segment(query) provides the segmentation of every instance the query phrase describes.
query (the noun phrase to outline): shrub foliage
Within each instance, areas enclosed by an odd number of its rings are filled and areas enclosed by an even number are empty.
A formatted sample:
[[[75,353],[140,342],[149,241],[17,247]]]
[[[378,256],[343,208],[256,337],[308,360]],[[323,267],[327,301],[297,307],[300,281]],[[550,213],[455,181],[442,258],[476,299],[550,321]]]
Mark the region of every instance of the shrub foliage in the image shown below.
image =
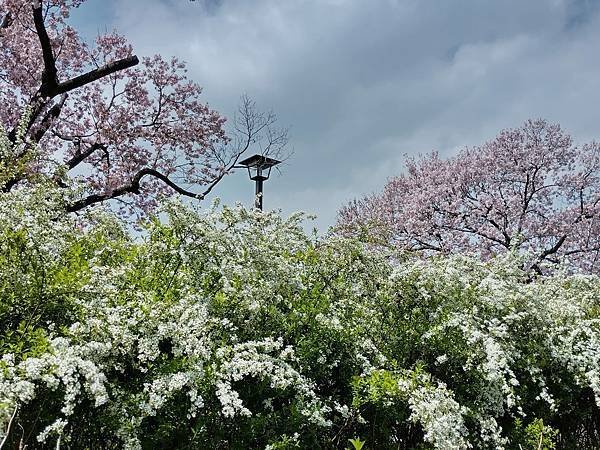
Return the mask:
[[[316,238],[303,232],[301,214],[285,219],[276,214],[216,206],[203,214],[175,202],[164,207],[167,220],[149,222],[141,235],[124,228],[117,219],[96,210],[79,219],[60,213],[61,197],[51,190],[42,188],[4,193],[0,201],[0,438],[4,448],[168,448],[441,448],[597,448],[600,444],[600,280],[597,276],[558,273],[533,280],[519,269],[523,262],[509,255],[486,262],[460,256],[423,260],[406,259],[402,255],[364,249],[359,242],[338,237]]]

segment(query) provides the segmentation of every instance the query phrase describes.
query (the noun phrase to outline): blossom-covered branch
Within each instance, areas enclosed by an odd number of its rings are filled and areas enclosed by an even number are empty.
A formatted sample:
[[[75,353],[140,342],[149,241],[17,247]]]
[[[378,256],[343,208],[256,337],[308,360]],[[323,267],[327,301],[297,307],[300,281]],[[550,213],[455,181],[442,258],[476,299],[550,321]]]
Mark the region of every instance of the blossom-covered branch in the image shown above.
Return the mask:
[[[28,111],[23,142],[4,164],[22,167],[0,185],[2,191],[7,192],[20,185],[44,178],[62,186],[76,187],[81,196],[68,207],[72,210],[113,199],[122,214],[146,212],[154,208],[160,199],[175,192],[201,199],[229,174],[242,153],[255,146],[270,154],[282,152],[287,142],[286,133],[274,129],[275,115],[259,113],[251,100],[243,99],[239,117],[234,120],[229,132],[225,130],[225,119],[201,100],[202,88],[187,77],[185,65],[176,59],[166,60],[159,56],[137,58],[125,38],[115,33],[104,34],[97,38],[94,46],[89,46],[67,22],[71,10],[83,4],[85,0],[0,0],[0,14],[3,18],[0,43],[0,120],[12,142],[16,142],[18,128],[25,111]]]

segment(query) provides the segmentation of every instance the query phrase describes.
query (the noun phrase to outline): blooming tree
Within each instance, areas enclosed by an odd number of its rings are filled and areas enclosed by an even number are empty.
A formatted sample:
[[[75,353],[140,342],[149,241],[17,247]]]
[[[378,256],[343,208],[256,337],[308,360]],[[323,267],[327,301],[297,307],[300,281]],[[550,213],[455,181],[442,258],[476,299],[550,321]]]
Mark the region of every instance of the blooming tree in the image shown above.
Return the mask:
[[[407,173],[390,179],[382,192],[351,202],[339,211],[338,225],[341,230],[352,233],[362,229],[378,239],[403,249],[429,254],[442,253],[475,252],[486,258],[509,250],[526,251],[532,254],[527,266],[540,273],[546,263],[566,262],[585,271],[598,272],[600,268],[600,143],[593,142],[579,146],[557,125],[550,124],[543,120],[528,120],[520,128],[504,130],[494,139],[482,145],[465,149],[453,158],[443,160],[435,153],[407,161]]]
[[[225,118],[201,102],[201,87],[187,78],[184,64],[176,59],[166,60],[159,56],[137,58],[125,38],[113,32],[97,37],[94,47],[88,45],[67,22],[71,10],[80,6],[85,0],[0,0],[0,124],[7,132],[12,151],[0,156],[0,167],[11,167],[10,176],[4,173],[0,186],[5,193],[17,186],[43,177],[62,187],[75,184],[79,187],[79,195],[66,207],[71,211],[79,211],[87,206],[115,199],[122,211],[147,210],[153,207],[158,199],[169,191],[196,198],[203,198],[235,165],[240,155],[256,141],[264,142],[262,150],[270,153],[280,150],[287,142],[285,132],[272,129],[276,118],[271,114],[259,114],[250,100],[243,98],[238,117],[233,122],[233,138],[227,136],[224,127]]]

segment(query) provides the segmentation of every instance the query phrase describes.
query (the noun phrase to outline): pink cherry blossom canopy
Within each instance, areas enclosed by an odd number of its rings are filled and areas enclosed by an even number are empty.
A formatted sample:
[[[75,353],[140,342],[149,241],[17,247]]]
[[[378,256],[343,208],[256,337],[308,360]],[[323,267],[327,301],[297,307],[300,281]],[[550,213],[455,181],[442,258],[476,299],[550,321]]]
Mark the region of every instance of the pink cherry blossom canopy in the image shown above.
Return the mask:
[[[42,176],[60,186],[81,185],[81,194],[67,207],[73,212],[90,205],[114,199],[124,212],[150,210],[162,196],[171,191],[201,199],[230,170],[239,156],[253,142],[255,129],[245,128],[247,140],[232,146],[223,128],[225,119],[202,102],[200,86],[186,77],[185,65],[175,58],[166,60],[159,56],[136,58],[125,38],[113,32],[98,36],[94,45],[87,45],[68,23],[69,11],[83,4],[85,0],[0,0],[0,120],[12,142],[16,144],[20,120],[26,136],[11,155],[4,155],[5,162],[20,169],[0,180],[4,191]],[[253,116],[252,102],[245,99],[241,112]],[[260,125],[270,125],[271,116],[254,115]]]
[[[362,232],[401,249],[420,252],[426,255],[438,253],[475,252],[486,258],[511,250],[529,253],[528,265],[539,273],[546,263],[566,262],[572,267],[596,273],[600,271],[600,143],[594,142],[578,146],[558,125],[550,124],[543,120],[528,120],[520,128],[504,130],[494,139],[480,146],[465,149],[453,158],[443,160],[435,152],[417,159],[407,159],[407,172],[388,181],[382,192],[352,202],[341,209],[338,218],[338,229],[348,233]]]

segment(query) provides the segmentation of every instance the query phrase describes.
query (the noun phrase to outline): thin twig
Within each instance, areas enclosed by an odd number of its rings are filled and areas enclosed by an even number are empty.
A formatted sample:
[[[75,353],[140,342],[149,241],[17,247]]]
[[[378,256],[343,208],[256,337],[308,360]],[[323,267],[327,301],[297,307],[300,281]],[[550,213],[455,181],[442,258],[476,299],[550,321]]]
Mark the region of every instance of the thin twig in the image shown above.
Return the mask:
[[[16,405],[12,415],[8,423],[5,436],[0,444],[0,449],[2,449],[2,448],[6,442],[10,433],[10,429],[13,421],[18,409],[18,405]]]

